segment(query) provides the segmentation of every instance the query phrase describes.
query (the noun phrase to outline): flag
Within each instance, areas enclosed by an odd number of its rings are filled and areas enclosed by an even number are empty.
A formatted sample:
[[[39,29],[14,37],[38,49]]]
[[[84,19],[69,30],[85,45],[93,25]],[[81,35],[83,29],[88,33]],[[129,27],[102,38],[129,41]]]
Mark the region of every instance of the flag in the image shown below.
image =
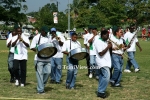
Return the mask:
[[[128,37],[125,42],[126,42],[127,46],[129,43]]]
[[[14,53],[17,54],[18,54],[18,49],[16,45],[15,48],[13,49],[15,49]]]

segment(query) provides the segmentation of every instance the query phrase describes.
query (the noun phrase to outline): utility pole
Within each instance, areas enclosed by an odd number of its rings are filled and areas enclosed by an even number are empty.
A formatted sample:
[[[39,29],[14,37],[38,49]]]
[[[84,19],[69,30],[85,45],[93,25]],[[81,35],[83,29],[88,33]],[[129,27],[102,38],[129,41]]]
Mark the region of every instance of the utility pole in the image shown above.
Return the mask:
[[[68,0],[68,38],[70,38],[70,0]]]

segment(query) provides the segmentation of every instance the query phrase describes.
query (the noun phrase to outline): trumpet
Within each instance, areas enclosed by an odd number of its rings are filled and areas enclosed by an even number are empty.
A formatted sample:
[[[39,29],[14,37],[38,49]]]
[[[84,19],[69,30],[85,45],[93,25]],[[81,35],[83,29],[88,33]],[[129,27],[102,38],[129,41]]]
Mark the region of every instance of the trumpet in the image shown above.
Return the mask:
[[[56,37],[56,40],[59,41],[60,41],[60,37]]]
[[[18,40],[21,42],[24,40],[21,38]]]
[[[21,37],[20,33],[19,35],[19,41],[22,42],[23,40]]]

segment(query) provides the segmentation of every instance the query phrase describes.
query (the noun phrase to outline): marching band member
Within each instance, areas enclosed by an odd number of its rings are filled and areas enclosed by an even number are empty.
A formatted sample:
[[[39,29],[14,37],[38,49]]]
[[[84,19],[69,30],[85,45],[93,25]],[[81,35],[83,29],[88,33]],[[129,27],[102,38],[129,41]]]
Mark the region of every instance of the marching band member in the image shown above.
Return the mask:
[[[89,48],[90,56],[90,71],[89,78],[92,78],[93,77],[94,69],[95,71],[96,79],[98,79],[98,75],[97,77],[98,71],[96,69],[96,65],[95,56],[96,58],[95,48],[93,44],[95,40],[99,39],[99,35],[98,34],[97,29],[94,25],[92,28],[92,33],[94,34],[91,34],[88,38],[88,43],[90,44]]]
[[[113,42],[112,45],[113,45],[112,48],[112,66],[114,69],[113,74],[112,72],[112,76],[110,80],[111,86],[116,87],[120,87],[121,85],[120,86],[120,81],[122,76],[123,62],[123,58],[122,53],[123,55],[123,50],[121,49],[125,49],[124,45],[123,44],[123,39],[122,41],[121,37],[123,33],[121,29],[119,28],[117,28],[114,32],[114,36],[115,37],[111,38],[111,42]]]
[[[51,69],[50,58],[44,59],[39,58],[36,53],[35,56],[34,60],[36,72],[37,84],[37,93],[39,94],[43,94],[45,93],[44,88],[48,80],[49,76],[51,72]],[[46,43],[51,42],[51,40],[47,35],[48,31],[49,31],[47,27],[45,26],[44,25],[41,29],[41,34],[37,34],[33,39],[31,44],[30,49],[36,52],[37,50],[38,45],[40,45]]]
[[[14,30],[15,31],[11,31],[13,32],[8,35],[12,34],[11,35],[13,36],[9,36],[6,42],[6,44],[9,49],[8,60],[8,70],[10,73],[11,79],[10,77],[10,82],[13,83],[15,81],[14,76],[15,78],[13,71],[13,67],[14,53],[14,47],[11,46],[12,41],[12,37],[16,35],[16,31]]]
[[[60,80],[62,76],[62,71],[63,57],[63,53],[61,52],[63,44],[65,41],[65,39],[61,34],[59,35],[56,34],[56,29],[55,28],[51,28],[51,31],[52,41],[57,49],[57,53],[52,57],[51,58],[50,60],[51,64],[51,68],[52,66],[51,71],[51,76],[50,74],[51,79],[51,83],[57,82],[56,83],[56,84],[60,84]]]
[[[89,27],[88,25],[88,30],[84,36],[84,45],[86,49],[88,52],[89,54],[89,47],[88,38],[90,35],[92,30],[90,25]],[[88,77],[90,74],[90,57],[88,55],[86,58],[86,62],[88,69]]]
[[[66,85],[66,89],[74,89],[75,88],[75,84],[77,73],[78,64],[78,60],[76,60],[72,58],[69,57],[69,55],[70,51],[77,48],[81,48],[81,45],[79,41],[77,41],[77,35],[78,34],[74,33],[71,35],[71,39],[64,42],[62,49],[62,52],[67,55],[66,59],[68,67],[67,65],[67,74]]]
[[[139,66],[136,61],[134,57],[136,49],[136,44],[138,46],[140,51],[142,51],[142,49],[140,45],[136,36],[136,33],[134,31],[134,27],[131,26],[130,28],[130,32],[125,33],[124,37],[124,41],[125,39],[127,46],[128,44],[130,48],[127,49],[127,53],[129,58],[127,62],[126,69],[125,68],[124,72],[128,72],[129,74],[131,72],[130,69],[133,64],[135,71],[136,72],[140,71]]]
[[[12,38],[12,45],[11,43],[12,47],[13,47],[15,48],[14,53],[14,60],[13,65],[14,71],[13,71],[15,75],[16,80],[15,85],[18,86],[19,84],[19,80],[21,85],[23,88],[26,82],[26,70],[27,64],[28,54],[27,47],[29,47],[30,43],[29,39],[27,39],[29,38],[25,36],[22,34],[22,30],[19,26],[17,29],[17,35]],[[19,67],[21,72],[19,76]]]
[[[106,98],[106,94],[105,92],[109,82],[110,76],[111,60],[111,58],[109,50],[112,46],[113,45],[109,42],[108,44],[107,41],[108,37],[109,39],[109,34],[107,30],[103,30],[102,32],[101,30],[101,38],[95,41],[94,43],[96,51],[96,61],[98,68],[99,74],[98,72],[99,77],[98,92],[97,96],[102,98]]]

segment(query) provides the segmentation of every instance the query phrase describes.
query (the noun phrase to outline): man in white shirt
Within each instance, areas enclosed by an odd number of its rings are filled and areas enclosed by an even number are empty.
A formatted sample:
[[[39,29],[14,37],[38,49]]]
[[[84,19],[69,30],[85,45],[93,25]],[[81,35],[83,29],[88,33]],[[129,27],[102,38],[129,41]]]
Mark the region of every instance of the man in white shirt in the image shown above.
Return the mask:
[[[10,73],[11,79],[10,77],[10,82],[13,83],[15,81],[14,76],[15,78],[13,71],[13,67],[14,53],[14,47],[11,47],[12,39],[12,37],[16,35],[16,30],[13,30],[15,31],[11,31],[13,32],[8,35],[12,34],[10,35],[12,36],[8,36],[8,38],[6,42],[7,47],[9,48],[8,61],[8,70]]]
[[[34,60],[36,72],[37,84],[37,93],[39,94],[43,94],[45,93],[44,88],[48,80],[49,76],[51,72],[51,68],[50,59],[51,58],[43,59],[37,56],[37,54],[35,54],[35,56]],[[45,43],[49,43],[51,42],[51,38],[47,36],[48,31],[49,31],[47,27],[45,26],[44,25],[41,29],[41,34],[37,34],[33,39],[31,44],[30,49],[36,52],[37,51],[37,47],[40,45],[44,44]]]
[[[89,54],[89,46],[88,39],[90,35],[91,33],[92,35],[92,28],[91,30],[92,26],[90,24],[88,27],[88,31],[86,31],[86,34],[84,36],[84,45],[86,49],[88,52]],[[90,56],[87,56],[86,58],[86,62],[88,69],[88,74],[87,74],[89,77],[90,73]]]
[[[66,85],[66,89],[74,89],[75,87],[75,83],[77,74],[78,64],[78,60],[71,58],[69,56],[70,51],[77,48],[81,48],[81,45],[79,41],[77,41],[77,35],[78,34],[74,33],[71,35],[71,39],[64,42],[62,49],[62,52],[67,55],[66,59],[67,65],[67,71],[68,69],[67,74]]]
[[[94,25],[92,28],[92,33],[94,34],[90,34],[88,37],[89,48],[90,60],[90,71],[89,78],[92,78],[93,76],[94,71],[95,69],[95,73],[96,79],[98,79],[98,75],[97,77],[98,72],[96,67],[96,63],[95,59],[96,55],[95,48],[93,44],[94,44],[94,40],[95,42],[98,38],[99,40],[99,36],[97,30],[97,29]]]
[[[109,36],[109,34],[107,30],[103,30],[102,32],[101,30],[101,38],[95,41],[94,43],[96,54],[96,61],[98,68],[97,66],[99,73],[98,72],[99,77],[99,81],[98,90],[97,96],[101,98],[106,98],[106,94],[105,92],[109,82],[110,76],[111,60],[111,58],[109,50],[112,46],[112,44],[110,43],[111,42],[107,43],[107,40]]]
[[[56,29],[55,28],[51,28],[51,31],[52,41],[57,49],[57,53],[52,57],[51,58],[50,60],[51,64],[51,68],[52,66],[51,71],[51,76],[50,74],[51,79],[51,83],[55,83],[54,82],[57,84],[60,84],[60,82],[62,75],[62,71],[63,57],[62,48],[64,41],[65,43],[65,38],[60,34],[56,34]]]
[[[141,52],[142,50],[142,49],[140,45],[136,36],[136,33],[134,31],[134,27],[131,26],[130,29],[130,33],[129,31],[125,33],[124,38],[124,39],[126,42],[126,43],[130,48],[127,49],[127,53],[129,58],[127,62],[126,69],[123,71],[126,72],[130,73],[131,72],[130,69],[133,64],[135,71],[136,72],[140,71],[139,66],[136,61],[134,57],[136,49],[136,44],[139,48]]]
[[[28,52],[27,47],[29,47],[30,43],[29,39],[27,39],[29,38],[25,36],[22,34],[22,30],[19,26],[17,29],[17,35],[13,37],[12,38],[12,48],[13,46],[15,50],[14,51],[14,65],[13,63],[14,72],[16,80],[15,85],[18,86],[19,84],[19,80],[22,87],[23,86],[24,86],[26,82],[26,71],[28,56]],[[19,67],[21,72],[19,76]]]
[[[120,81],[122,76],[123,62],[123,55],[122,57],[123,53],[123,50],[126,49],[123,43],[123,39],[121,37],[123,33],[121,29],[119,28],[117,28],[114,32],[114,37],[111,37],[112,47],[112,66],[114,69],[112,76],[110,80],[111,86],[114,87],[121,87]]]

